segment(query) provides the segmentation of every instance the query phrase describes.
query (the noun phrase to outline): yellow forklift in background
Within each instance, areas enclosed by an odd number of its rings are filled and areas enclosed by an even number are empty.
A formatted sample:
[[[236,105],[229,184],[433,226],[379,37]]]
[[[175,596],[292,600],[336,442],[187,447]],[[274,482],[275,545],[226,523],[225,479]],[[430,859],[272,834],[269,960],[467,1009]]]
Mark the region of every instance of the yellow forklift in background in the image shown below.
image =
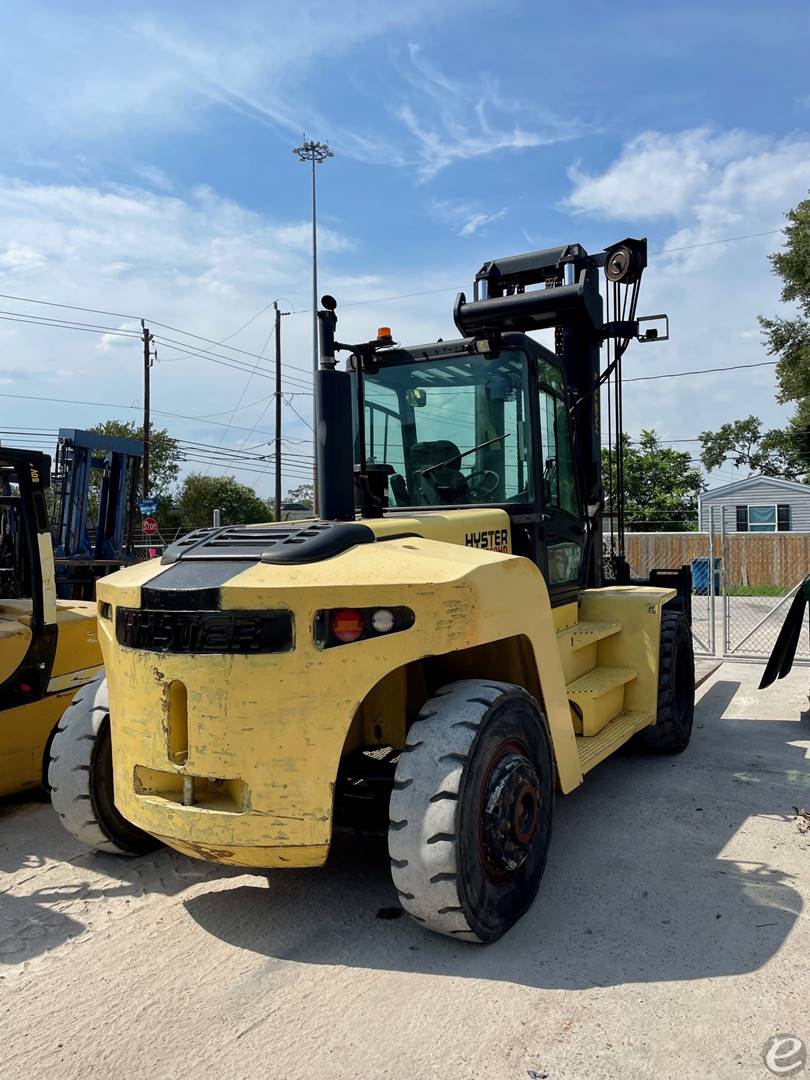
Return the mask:
[[[39,452],[1,447],[0,452],[0,796],[43,785],[47,771],[47,748],[58,720],[80,686],[94,678],[103,668],[97,633],[95,602],[57,600],[53,549],[45,498],[50,479],[50,457]]]
[[[334,341],[336,301],[324,297],[320,366],[315,383],[321,521],[197,530],[171,546],[160,560],[123,569],[98,585],[99,629],[108,681],[86,687],[55,740],[50,775],[66,827],[93,845],[96,831],[82,779],[97,723],[110,723],[116,807],[127,820],[156,839],[197,858],[246,867],[315,867],[327,860],[334,822],[386,822],[393,880],[404,908],[425,927],[460,940],[494,942],[532,904],[547,860],[556,792],[574,792],[588,772],[629,740],[649,751],[678,754],[689,743],[695,702],[688,568],[631,584],[620,533],[607,561],[603,557],[600,392],[616,394],[619,486],[621,482],[621,358],[631,340],[657,340],[635,312],[647,241],[628,239],[594,255],[576,244],[489,262],[478,272],[472,301],[459,294],[453,311],[460,338],[401,348],[383,331],[372,341],[350,346]],[[543,328],[556,332],[553,352],[527,334]],[[602,271],[608,283],[608,316],[599,290]],[[338,370],[336,353],[349,352],[346,370]]]
[[[51,457],[26,449],[0,448],[0,797],[46,787],[51,744],[60,720],[79,689],[99,678],[103,670],[97,630],[97,611],[95,601],[57,599],[53,546],[45,495],[50,482]],[[123,818],[114,807],[109,737],[102,735],[93,755],[83,765],[88,810],[98,824],[98,847],[103,848],[107,830],[123,830],[134,852],[156,846],[151,838],[141,834]]]

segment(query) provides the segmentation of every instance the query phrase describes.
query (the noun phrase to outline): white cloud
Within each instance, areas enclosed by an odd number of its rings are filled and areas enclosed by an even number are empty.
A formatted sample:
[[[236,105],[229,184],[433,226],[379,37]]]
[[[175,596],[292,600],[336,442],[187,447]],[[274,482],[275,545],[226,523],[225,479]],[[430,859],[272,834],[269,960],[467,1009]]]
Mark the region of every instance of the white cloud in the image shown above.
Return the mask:
[[[170,178],[164,170],[153,164],[142,164],[134,167],[133,171],[135,175],[146,182],[151,188],[167,192],[171,191],[174,186]]]
[[[6,270],[19,272],[39,268],[45,263],[43,253],[34,248],[20,245],[12,241],[4,251],[0,253],[0,271]]]
[[[412,98],[396,110],[396,114],[416,142],[419,178],[425,182],[455,162],[491,155],[500,151],[535,148],[582,136],[584,128],[577,120],[563,120],[538,108],[536,104],[530,107],[517,100],[504,98],[495,86],[479,81],[468,85],[451,79],[429,62],[419,47],[412,44],[409,48],[410,67],[402,72],[412,87]],[[528,124],[522,124],[516,116],[525,113]]]
[[[463,237],[472,236],[486,226],[502,219],[508,213],[507,208],[503,208],[498,211],[489,214],[485,213],[480,213],[473,215],[459,231],[459,235]]]
[[[568,170],[575,188],[564,203],[570,209],[609,218],[641,220],[678,216],[687,210],[697,196],[721,180],[727,167],[741,158],[763,148],[766,140],[738,131],[716,134],[707,129],[695,129],[672,134],[648,131],[637,136],[627,143],[616,160],[602,174],[590,175],[575,164]]]
[[[461,237],[466,238],[474,235],[491,224],[503,219],[508,214],[508,207],[503,207],[495,211],[488,212],[481,209],[479,205],[466,202],[453,203],[446,201],[434,201],[433,206],[433,212],[439,219],[450,226]]]
[[[278,294],[307,297],[309,278],[308,222],[270,220],[202,187],[188,201],[132,187],[33,184],[6,177],[0,183],[0,235],[17,237],[0,256],[0,293],[128,314],[132,318],[3,300],[0,327],[0,375],[5,393],[65,399],[63,404],[0,397],[5,413],[24,426],[87,426],[112,414],[136,420],[143,387],[139,316],[154,322],[159,360],[153,371],[153,405],[157,421],[181,436],[216,445],[224,429],[216,425],[161,416],[160,411],[198,417],[235,407],[248,373],[186,355],[209,345],[155,324],[158,320],[218,341],[249,320]],[[310,379],[309,320],[285,320],[286,392],[307,392]],[[259,406],[238,412],[224,444],[239,446],[258,420],[252,442],[268,438],[268,419]],[[229,343],[255,353],[265,345],[272,322],[272,309]],[[31,317],[56,319],[111,328],[108,334],[33,325]],[[352,242],[334,227],[322,232],[325,270],[331,251],[344,251]],[[264,397],[273,384],[259,374],[252,379],[245,404]],[[290,411],[284,422],[289,438],[307,437],[306,426]],[[137,406],[134,411],[71,404],[72,399]],[[256,359],[221,348],[214,352],[251,367]],[[293,399],[304,418],[310,414],[310,398]],[[176,350],[180,340],[187,353]]]
[[[0,122],[5,149],[20,160],[42,159],[42,145],[64,170],[59,147],[74,156],[76,145],[97,145],[116,136],[125,136],[137,147],[142,137],[199,128],[211,108],[229,109],[258,122],[300,135],[302,130],[327,131],[342,154],[366,161],[379,160],[381,153],[392,163],[404,163],[403,150],[377,132],[327,116],[313,104],[309,84],[326,64],[333,74],[351,50],[395,31],[446,17],[430,0],[412,0],[406,5],[382,6],[367,0],[345,0],[338,8],[313,0],[269,6],[257,1],[219,8],[209,5],[190,15],[170,6],[151,7],[148,1],[133,14],[122,8],[105,10],[103,18],[74,12],[69,19],[59,19],[56,34],[53,14],[31,8],[15,12],[13,26],[4,27],[16,45],[3,59],[9,92]],[[139,174],[152,186],[167,191],[167,179],[146,163]]]
[[[156,421],[174,434],[215,445],[239,403],[223,446],[258,445],[272,436],[272,347],[268,343],[273,308],[253,320],[278,295],[301,313],[283,320],[284,392],[303,395],[291,400],[304,420],[285,407],[284,434],[298,454],[310,455],[311,321],[306,309],[310,296],[309,222],[273,220],[200,187],[187,200],[134,187],[34,183],[0,177],[0,236],[14,236],[11,259],[0,259],[0,293],[110,312],[110,315],[3,299],[0,319],[0,402],[7,416],[13,415],[15,426],[86,427],[112,415],[137,420],[142,396],[142,346],[139,340],[141,316],[157,336],[158,362],[152,371],[152,404]],[[321,231],[321,287],[339,297],[339,333],[343,340],[368,340],[378,325],[393,325],[398,340],[427,340],[452,333],[451,293],[394,301],[384,299],[396,295],[442,287],[455,278],[461,287],[470,273],[426,272],[416,285],[406,273],[379,275],[367,270],[367,251],[353,258],[354,240],[335,227]],[[245,330],[226,342],[249,353],[270,352],[271,360],[260,365],[240,403],[248,372],[221,366],[206,359],[207,343],[158,325],[158,321],[220,342],[246,323]],[[109,333],[85,332],[30,324],[31,316],[109,327]],[[257,358],[215,347],[212,352],[252,367]],[[272,474],[241,478],[271,494]],[[291,466],[284,480],[292,486],[301,480],[306,465]],[[75,402],[110,402],[133,408],[105,408]],[[206,419],[187,421],[161,412]],[[354,301],[380,297],[366,306]],[[37,257],[22,257],[21,252],[37,252]]]
[[[449,78],[413,44],[399,62],[393,44],[414,29],[426,34],[431,24],[451,17],[452,9],[427,0],[412,0],[406,5],[379,5],[367,0],[347,0],[336,8],[315,0],[276,4],[272,21],[267,6],[256,1],[220,9],[207,5],[192,17],[166,4],[157,12],[148,0],[134,14],[113,8],[101,19],[79,14],[60,22],[57,36],[52,19],[30,7],[14,19],[15,49],[4,59],[10,93],[0,119],[0,132],[8,158],[48,165],[41,151],[44,144],[64,175],[66,154],[79,176],[83,167],[77,147],[92,160],[116,139],[126,138],[134,154],[144,155],[143,139],[202,128],[211,110],[229,110],[255,122],[299,136],[304,131],[328,137],[339,154],[364,162],[407,168],[423,183],[454,163],[499,153],[540,147],[583,135],[584,125],[508,95],[482,70],[463,82]],[[340,86],[359,74],[370,109],[348,113],[341,100]],[[135,169],[135,175],[157,191],[172,191],[171,180],[149,160]],[[370,51],[386,62],[368,66]],[[135,64],[132,57],[145,55],[149,61]],[[324,82],[336,89],[324,95]]]
[[[810,180],[810,137],[801,134],[779,140],[741,131],[713,133],[703,129],[674,133],[648,132],[629,141],[615,160],[600,173],[589,175],[573,169],[574,189],[564,205],[580,213],[616,222],[619,231],[658,224],[641,296],[641,312],[666,311],[671,315],[671,341],[630,352],[624,366],[626,377],[713,367],[742,366],[767,360],[756,315],[780,311],[779,280],[773,275],[767,254],[779,248],[785,211],[806,196]],[[782,423],[787,411],[775,403],[773,367],[679,379],[629,383],[625,395],[625,420],[630,431],[652,426],[670,438],[688,438],[727,421],[756,412],[769,426]]]
[[[284,246],[297,251],[310,251],[312,242],[312,227],[310,222],[300,222],[293,224],[280,226],[276,231],[276,235],[280,243]],[[352,241],[334,230],[320,224],[318,224],[317,237],[318,248],[321,253],[343,252],[349,250],[354,246]]]

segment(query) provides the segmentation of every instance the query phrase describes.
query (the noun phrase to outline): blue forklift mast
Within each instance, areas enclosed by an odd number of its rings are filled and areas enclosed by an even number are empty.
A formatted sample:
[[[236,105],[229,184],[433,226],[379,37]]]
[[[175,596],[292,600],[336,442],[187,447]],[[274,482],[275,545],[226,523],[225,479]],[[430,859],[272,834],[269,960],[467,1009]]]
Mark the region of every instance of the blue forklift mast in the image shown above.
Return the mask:
[[[108,436],[85,430],[60,428],[52,481],[55,504],[51,527],[56,568],[57,596],[63,599],[94,599],[96,580],[133,560],[133,523],[143,445],[141,440]],[[92,521],[91,495],[98,502],[96,520]]]

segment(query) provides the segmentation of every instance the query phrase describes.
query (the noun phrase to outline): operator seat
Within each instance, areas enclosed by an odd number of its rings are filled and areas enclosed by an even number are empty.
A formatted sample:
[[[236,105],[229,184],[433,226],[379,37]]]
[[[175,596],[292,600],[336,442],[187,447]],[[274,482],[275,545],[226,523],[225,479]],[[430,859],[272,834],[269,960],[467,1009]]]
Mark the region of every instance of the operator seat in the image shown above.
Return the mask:
[[[389,486],[395,502],[398,507],[404,507],[412,505],[410,496],[405,479],[401,474],[393,473],[389,478]]]
[[[415,505],[430,505],[466,503],[471,501],[466,477],[461,471],[460,449],[450,440],[436,440],[415,443],[411,449],[412,477],[411,489],[415,496]],[[443,462],[441,468],[432,469],[427,475],[423,475],[422,470]]]

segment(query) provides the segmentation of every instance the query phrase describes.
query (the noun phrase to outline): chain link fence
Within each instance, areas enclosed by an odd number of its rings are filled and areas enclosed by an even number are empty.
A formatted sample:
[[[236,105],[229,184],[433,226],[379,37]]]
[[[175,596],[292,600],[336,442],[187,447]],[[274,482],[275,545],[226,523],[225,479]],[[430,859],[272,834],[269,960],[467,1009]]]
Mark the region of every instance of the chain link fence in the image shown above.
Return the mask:
[[[770,655],[792,599],[810,571],[810,533],[773,532],[767,533],[737,533],[728,508],[712,508],[708,532],[663,531],[659,532],[631,532],[626,534],[626,553],[633,579],[647,579],[652,569],[677,569],[684,565],[691,566],[693,581],[692,614],[694,643],[696,654],[731,658],[764,659]],[[804,625],[796,653],[797,661],[810,662],[810,634]]]
[[[625,537],[626,556],[633,580],[648,580],[653,570],[677,570],[686,564],[691,567],[693,579],[692,614],[692,625],[695,653],[701,655],[715,655],[718,625],[717,613],[720,588],[718,552],[711,533],[684,532],[681,522],[659,522],[658,527],[663,531],[649,532],[628,532]],[[715,573],[709,573],[713,561]]]

